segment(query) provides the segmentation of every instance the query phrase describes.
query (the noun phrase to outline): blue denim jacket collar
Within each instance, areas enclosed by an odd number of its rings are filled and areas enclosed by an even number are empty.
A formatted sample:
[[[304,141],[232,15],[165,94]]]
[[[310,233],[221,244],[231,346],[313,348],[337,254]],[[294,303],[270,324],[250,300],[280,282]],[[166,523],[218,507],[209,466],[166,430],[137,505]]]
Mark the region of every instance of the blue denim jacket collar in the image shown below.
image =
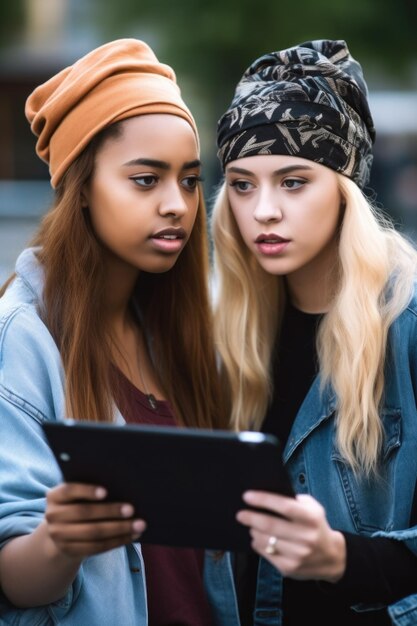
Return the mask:
[[[335,412],[336,408],[336,397],[330,385],[326,385],[322,390],[320,378],[317,374],[298,412],[297,417],[293,424],[283,453],[284,461],[287,462],[295,451],[298,446],[317,428]]]

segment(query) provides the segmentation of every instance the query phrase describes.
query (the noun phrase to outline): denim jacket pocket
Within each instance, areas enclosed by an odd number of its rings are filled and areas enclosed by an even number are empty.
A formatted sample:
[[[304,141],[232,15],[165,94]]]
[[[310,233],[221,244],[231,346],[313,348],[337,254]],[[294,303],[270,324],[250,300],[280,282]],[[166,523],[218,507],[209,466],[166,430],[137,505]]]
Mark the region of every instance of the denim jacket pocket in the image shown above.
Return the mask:
[[[346,463],[336,448],[332,451],[332,459],[337,469],[343,489],[344,496],[346,500],[356,532],[364,534],[370,534],[378,530],[391,531],[394,519],[394,499],[392,495],[395,484],[395,461],[401,446],[401,411],[397,409],[385,408],[381,411],[381,418],[384,429],[384,438],[383,447],[380,455],[379,472],[378,477],[357,477]]]

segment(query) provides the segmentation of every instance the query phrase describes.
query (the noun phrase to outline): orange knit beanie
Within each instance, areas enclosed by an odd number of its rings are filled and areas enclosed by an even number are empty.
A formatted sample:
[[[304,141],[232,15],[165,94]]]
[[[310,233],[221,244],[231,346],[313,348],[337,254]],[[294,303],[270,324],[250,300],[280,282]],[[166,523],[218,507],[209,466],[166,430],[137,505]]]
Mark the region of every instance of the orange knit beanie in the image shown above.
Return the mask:
[[[49,165],[52,186],[56,187],[67,169],[97,133],[105,127],[123,119],[143,114],[164,113],[176,115],[186,120],[192,127],[198,140],[196,125],[191,113],[181,97],[174,72],[168,65],[160,63],[153,52],[146,43],[135,39],[121,39],[106,44],[92,51],[36,88],[26,101],[25,113],[33,132],[38,138],[36,149],[38,156]]]

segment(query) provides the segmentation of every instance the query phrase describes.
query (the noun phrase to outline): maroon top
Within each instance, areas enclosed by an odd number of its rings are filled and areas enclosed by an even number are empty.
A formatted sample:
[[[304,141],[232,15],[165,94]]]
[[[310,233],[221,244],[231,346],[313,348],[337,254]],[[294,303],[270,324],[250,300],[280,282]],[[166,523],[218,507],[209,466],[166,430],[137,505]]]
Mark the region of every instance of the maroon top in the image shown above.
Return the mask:
[[[213,622],[210,608],[203,585],[203,573],[204,551],[199,549],[171,547],[146,544],[142,544],[142,552],[145,564],[149,619],[149,626],[212,626]],[[175,426],[175,420],[169,403],[165,401],[154,401],[153,408],[146,395],[133,385],[119,370],[118,382],[124,408],[123,415],[127,423],[149,424]]]

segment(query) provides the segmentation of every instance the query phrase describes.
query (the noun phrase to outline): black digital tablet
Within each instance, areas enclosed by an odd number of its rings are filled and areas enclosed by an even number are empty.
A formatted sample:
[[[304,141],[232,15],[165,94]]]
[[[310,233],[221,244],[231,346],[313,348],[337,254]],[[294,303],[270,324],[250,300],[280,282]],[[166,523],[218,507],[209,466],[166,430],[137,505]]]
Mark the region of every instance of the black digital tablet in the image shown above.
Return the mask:
[[[143,543],[222,550],[251,551],[249,530],[235,520],[236,511],[246,507],[241,494],[248,489],[264,490],[293,496],[293,490],[283,462],[280,443],[274,436],[255,432],[232,432],[158,426],[100,424],[67,420],[63,422],[47,422],[43,427],[66,482],[82,482],[104,486],[108,491],[108,500],[133,503],[136,517],[143,518],[147,523],[147,528],[139,540]]]

